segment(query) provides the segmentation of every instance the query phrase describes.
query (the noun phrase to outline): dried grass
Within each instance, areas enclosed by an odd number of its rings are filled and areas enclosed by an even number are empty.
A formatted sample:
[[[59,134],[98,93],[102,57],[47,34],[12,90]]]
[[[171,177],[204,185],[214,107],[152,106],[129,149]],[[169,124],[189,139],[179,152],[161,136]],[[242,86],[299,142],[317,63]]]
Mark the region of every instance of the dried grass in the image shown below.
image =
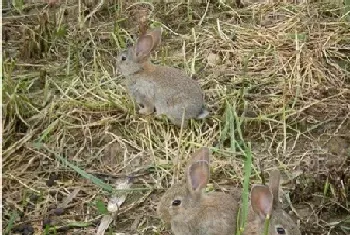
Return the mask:
[[[151,188],[146,191],[133,191],[121,209],[111,231],[147,234],[153,234],[163,229],[155,214],[155,207],[161,193],[160,188],[166,188],[182,174],[182,167],[191,152],[201,146],[209,146],[213,152],[212,165],[212,183],[216,189],[229,189],[242,185],[244,155],[239,148],[238,128],[233,134],[225,131],[227,107],[233,106],[237,120],[242,121],[241,131],[245,142],[252,142],[253,163],[251,181],[261,182],[260,172],[277,167],[283,172],[283,188],[287,191],[305,234],[342,234],[343,219],[349,213],[350,101],[350,27],[341,5],[321,3],[294,5],[285,3],[273,4],[254,4],[242,8],[221,4],[154,4],[153,24],[161,24],[164,30],[161,48],[153,55],[155,62],[183,68],[202,84],[212,116],[204,122],[192,120],[190,130],[181,130],[162,120],[138,115],[122,84],[123,78],[114,73],[115,57],[118,48],[139,28],[130,21],[128,5],[118,9],[113,5],[103,5],[94,10],[71,3],[51,8],[43,7],[22,10],[21,14],[12,11],[3,17],[3,76],[3,225],[7,225],[14,210],[21,215],[14,220],[14,228],[29,222],[37,233],[42,233],[43,222],[50,210],[50,206],[58,204],[76,188],[81,190],[63,215],[50,217],[51,224],[63,233],[70,231],[81,234],[94,234],[101,215],[96,207],[96,200],[107,202],[108,196],[94,183],[81,177],[44,149],[36,148],[38,142],[59,154],[85,171],[111,184],[117,178],[132,177],[135,188]],[[53,173],[59,177],[50,188],[44,183]],[[79,6],[83,15],[77,16]]]

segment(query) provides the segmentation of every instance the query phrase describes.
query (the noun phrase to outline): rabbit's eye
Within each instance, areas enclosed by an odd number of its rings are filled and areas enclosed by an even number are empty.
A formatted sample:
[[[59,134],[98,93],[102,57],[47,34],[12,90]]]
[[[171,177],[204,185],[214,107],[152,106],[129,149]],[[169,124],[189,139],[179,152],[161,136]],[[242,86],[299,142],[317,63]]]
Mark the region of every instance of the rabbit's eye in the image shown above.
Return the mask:
[[[173,206],[177,206],[181,204],[181,200],[174,200],[172,203]]]
[[[121,58],[123,62],[124,61],[126,60],[126,56],[124,55],[123,54]]]
[[[286,233],[285,229],[281,227],[277,227],[276,230],[277,230],[277,234],[282,234],[280,235],[286,234]]]

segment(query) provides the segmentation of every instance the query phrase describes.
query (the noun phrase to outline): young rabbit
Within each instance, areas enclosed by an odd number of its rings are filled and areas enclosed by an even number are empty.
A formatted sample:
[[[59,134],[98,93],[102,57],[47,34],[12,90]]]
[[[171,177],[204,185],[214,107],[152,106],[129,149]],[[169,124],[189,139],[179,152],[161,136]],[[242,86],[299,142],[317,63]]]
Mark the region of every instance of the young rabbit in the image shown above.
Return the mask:
[[[191,234],[194,235],[223,235],[228,234],[232,235],[236,233],[237,216],[241,191],[235,190],[232,196],[219,192],[203,193],[202,190],[207,184],[209,177],[209,152],[208,148],[202,148],[193,154],[192,158],[186,169],[186,181],[183,183],[174,184],[162,197],[157,209],[157,213],[165,223],[171,225],[171,229],[175,235]],[[264,235],[265,219],[268,213],[270,216],[270,221],[268,235],[275,235],[283,234],[288,235],[302,235],[295,222],[291,218],[281,207],[278,200],[278,196],[280,176],[279,170],[276,170],[270,173],[269,186],[261,185],[254,185],[251,190],[250,199],[251,203],[246,226],[242,235]]]
[[[161,28],[156,28],[139,37],[135,44],[128,47],[126,51],[122,52],[117,62],[117,67],[121,74],[127,78],[126,85],[129,93],[138,105],[140,106],[139,113],[148,115],[156,112],[157,116],[166,115],[176,125],[182,125],[183,112],[185,112],[184,117],[184,127],[187,127],[187,120],[193,118],[201,119],[206,117],[209,113],[205,107],[204,98],[202,90],[198,83],[190,78],[182,71],[176,68],[165,66],[155,65],[150,62],[150,53],[161,43]]]
[[[250,195],[251,205],[250,211],[248,217],[248,224],[247,222],[243,235],[259,235],[264,234],[265,220],[266,217],[269,213],[270,217],[269,230],[268,235],[301,235],[301,233],[295,222],[292,219],[282,208],[279,202],[278,194],[279,192],[280,176],[280,172],[277,170],[275,170],[270,173],[269,180],[269,186],[263,185],[255,185],[252,187]]]
[[[176,235],[231,235],[235,234],[236,226],[236,217],[238,209],[238,203],[234,198],[227,194],[220,192],[216,192],[204,193],[203,191],[209,179],[209,149],[203,147],[194,153],[191,160],[186,169],[186,181],[183,183],[174,184],[162,197],[157,209],[157,212],[164,222],[170,223],[172,232]]]

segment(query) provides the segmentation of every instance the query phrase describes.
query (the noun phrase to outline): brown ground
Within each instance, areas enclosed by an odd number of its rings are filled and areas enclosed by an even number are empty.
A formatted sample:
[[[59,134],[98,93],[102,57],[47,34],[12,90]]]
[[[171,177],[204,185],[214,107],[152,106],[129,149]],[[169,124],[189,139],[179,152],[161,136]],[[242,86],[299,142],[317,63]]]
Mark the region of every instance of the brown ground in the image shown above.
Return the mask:
[[[170,185],[173,173],[182,175],[182,168],[173,167],[173,159],[185,159],[199,146],[208,146],[212,149],[211,182],[216,189],[230,189],[241,186],[244,174],[243,163],[244,156],[236,145],[252,142],[253,161],[251,181],[255,183],[261,182],[260,172],[278,167],[283,175],[282,189],[291,199],[292,207],[286,203],[286,209],[299,219],[303,234],[345,234],[350,232],[350,133],[350,25],[343,6],[336,3],[249,5],[242,8],[218,3],[189,5],[182,3],[155,4],[151,17],[154,25],[162,25],[164,30],[161,48],[152,56],[155,62],[182,68],[198,80],[204,89],[211,116],[205,122],[193,121],[189,129],[183,131],[163,120],[138,115],[122,84],[123,78],[114,74],[114,68],[118,45],[122,47],[128,37],[139,30],[132,12],[136,6],[123,4],[121,9],[112,4],[95,8],[82,3],[80,21],[76,1],[61,5],[29,4],[3,14],[3,226],[18,234],[30,234],[31,227],[37,235],[56,231],[60,234],[95,234],[104,210],[103,202],[107,203],[111,196],[101,189],[101,183],[86,179],[88,173],[112,185],[124,183],[127,175],[132,181],[132,188],[114,220],[109,226],[110,233],[141,234],[168,234],[155,213],[157,203],[164,190]],[[225,115],[231,109],[242,123],[240,127],[235,126],[234,136],[224,130],[228,120]],[[60,156],[79,167],[74,169],[64,164]],[[47,231],[43,230],[43,224],[47,225]],[[243,139],[238,137],[241,130]]]

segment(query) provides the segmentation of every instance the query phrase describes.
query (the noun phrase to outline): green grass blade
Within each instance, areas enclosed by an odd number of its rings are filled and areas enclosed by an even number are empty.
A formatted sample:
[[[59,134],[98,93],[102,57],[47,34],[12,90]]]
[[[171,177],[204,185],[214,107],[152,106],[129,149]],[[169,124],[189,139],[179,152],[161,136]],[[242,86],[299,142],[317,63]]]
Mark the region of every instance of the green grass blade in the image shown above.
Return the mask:
[[[270,220],[270,216],[268,215],[265,220],[264,233],[264,235],[268,235],[269,233],[269,228]]]
[[[350,22],[350,0],[344,0],[344,7],[345,5],[344,10],[344,14],[346,18],[346,20]]]
[[[4,231],[4,234],[7,235],[5,234],[10,234],[11,229],[12,230],[14,223],[14,222],[17,218],[19,216],[17,212],[15,211],[14,210],[11,214],[9,221]]]
[[[245,142],[242,134],[241,125],[244,121],[243,117],[239,117],[236,111],[236,105],[231,105],[227,101],[226,106],[225,114],[226,112],[225,121],[226,123],[224,131],[227,133],[230,133],[230,142],[231,146],[230,147],[231,151],[236,152],[236,148],[245,156],[244,167],[244,177],[242,197],[242,205],[237,216],[237,229],[236,234],[240,234],[243,232],[248,215],[249,205],[249,187],[251,172],[252,161],[251,144]],[[237,131],[238,135],[236,133]]]
[[[251,172],[252,156],[251,149],[251,145],[249,142],[246,149],[245,150],[245,156],[246,158],[244,164],[244,179],[243,186],[242,199],[241,226],[240,230],[243,231],[248,216],[249,204],[249,187]]]
[[[61,156],[51,151],[60,161],[74,170],[83,177],[87,179],[92,181],[95,184],[101,188],[109,192],[113,192],[113,189],[111,185],[105,183],[100,179],[92,175],[81,169],[77,166],[69,162],[68,160]]]
[[[105,183],[100,179],[92,175],[81,169],[77,166],[71,163],[65,158],[61,156],[55,152],[51,150],[45,146],[37,142],[36,147],[40,149],[43,148],[44,148],[52,154],[64,164],[70,167],[71,168],[83,177],[91,181],[98,186],[103,189],[109,192],[113,192],[113,187],[110,185]]]

